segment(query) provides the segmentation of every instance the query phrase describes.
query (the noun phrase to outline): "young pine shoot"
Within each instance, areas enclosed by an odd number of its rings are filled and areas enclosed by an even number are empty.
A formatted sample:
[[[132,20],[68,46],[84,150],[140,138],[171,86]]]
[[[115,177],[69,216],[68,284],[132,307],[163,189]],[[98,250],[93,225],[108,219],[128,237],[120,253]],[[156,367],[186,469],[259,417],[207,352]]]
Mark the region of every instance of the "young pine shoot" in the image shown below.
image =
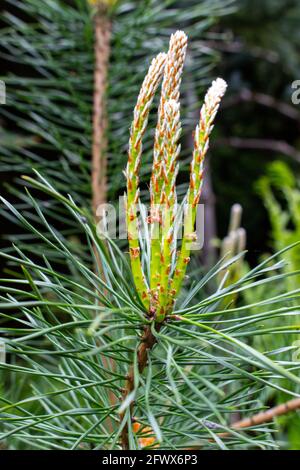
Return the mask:
[[[187,46],[187,37],[184,32],[178,31],[171,36],[168,53],[160,53],[152,62],[142,85],[134,111],[134,118],[131,126],[126,174],[127,183],[126,214],[130,257],[133,276],[137,292],[150,318],[161,324],[172,311],[182,285],[190,259],[191,244],[197,240],[195,229],[197,209],[201,194],[203,175],[203,164],[209,145],[209,141],[217,111],[227,86],[221,78],[214,80],[206,95],[200,113],[200,118],[194,134],[194,147],[190,170],[190,182],[184,201],[184,216],[181,249],[176,252],[176,216],[178,209],[176,190],[176,181],[179,165],[181,125],[180,118],[180,87]],[[140,203],[139,176],[142,154],[142,141],[147,126],[150,109],[155,93],[162,80],[162,87],[154,143],[152,172],[150,184],[150,214],[147,221],[149,227],[151,252],[149,261],[150,265],[150,277],[148,280],[143,268],[140,243],[141,234],[138,219],[138,211]]]

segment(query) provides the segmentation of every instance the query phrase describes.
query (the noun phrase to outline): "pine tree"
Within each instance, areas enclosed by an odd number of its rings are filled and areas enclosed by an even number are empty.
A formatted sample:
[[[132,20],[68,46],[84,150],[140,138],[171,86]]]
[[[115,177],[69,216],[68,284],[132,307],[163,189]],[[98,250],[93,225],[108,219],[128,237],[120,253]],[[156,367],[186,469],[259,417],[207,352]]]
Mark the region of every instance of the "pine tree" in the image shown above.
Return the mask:
[[[145,236],[144,245],[131,247],[131,267],[128,257],[110,237],[100,238],[90,210],[75,203],[74,198],[65,191],[60,191],[37,171],[35,177],[25,176],[28,187],[26,196],[32,210],[22,212],[7,200],[1,199],[11,215],[20,225],[25,236],[30,233],[48,248],[34,253],[18,244],[11,253],[3,253],[4,258],[19,272],[16,278],[2,279],[0,300],[1,326],[8,362],[2,360],[0,368],[7,373],[1,404],[1,440],[11,448],[28,448],[28,444],[37,449],[140,449],[146,447],[170,449],[194,448],[211,449],[270,449],[277,446],[267,422],[273,417],[300,407],[299,397],[263,414],[261,388],[289,392],[287,384],[299,388],[300,380],[295,372],[299,366],[296,360],[282,365],[280,350],[260,352],[249,344],[256,335],[262,335],[260,321],[271,325],[266,334],[272,333],[272,319],[286,316],[286,311],[276,309],[277,303],[295,301],[294,308],[298,310],[299,289],[266,297],[250,305],[232,306],[225,303],[225,299],[260,286],[270,286],[287,278],[282,263],[277,263],[275,274],[273,261],[293,247],[285,248],[225,287],[222,281],[211,294],[206,292],[207,283],[240,259],[245,253],[241,253],[230,259],[223,259],[204,276],[185,287],[184,296],[176,292],[176,303],[161,317],[165,299],[158,297],[155,313],[144,303],[137,268],[145,267],[145,281],[151,280],[151,238]],[[155,144],[162,146],[162,160],[154,161],[152,194],[155,200],[157,187],[161,197],[171,197],[179,121],[177,84],[170,73],[175,67],[166,68],[157,128],[159,138],[161,126],[166,130],[163,142],[158,139]],[[134,202],[138,202],[138,188],[133,179],[138,177],[140,139],[148,108],[144,101],[153,98],[143,88],[146,84],[151,91],[164,61],[173,60],[173,38],[168,56],[160,55],[150,68],[151,80],[146,79],[138,99],[131,131],[127,172],[127,211],[131,220],[131,190]],[[188,195],[198,202],[201,188],[203,161],[212,124],[226,84],[221,80],[216,80],[206,96],[196,131]],[[39,202],[38,192],[54,201],[57,213],[67,214],[71,224],[77,227],[88,259],[100,259],[103,276],[98,275],[59,230],[49,221],[48,212]],[[165,98],[167,83],[171,83],[170,92],[176,91],[170,100]],[[181,250],[186,258],[186,237],[190,231],[184,233]],[[179,57],[185,46],[184,36],[181,32],[180,36]],[[56,260],[64,260],[64,273],[56,268]],[[231,417],[238,412],[244,419],[232,424]],[[140,255],[141,266],[135,266],[136,254]],[[160,238],[160,248],[165,250],[164,238]],[[250,308],[258,309],[258,313],[249,314]],[[145,226],[148,222],[145,212],[142,216]],[[166,275],[163,262],[161,277]],[[188,217],[188,230],[192,228]]]

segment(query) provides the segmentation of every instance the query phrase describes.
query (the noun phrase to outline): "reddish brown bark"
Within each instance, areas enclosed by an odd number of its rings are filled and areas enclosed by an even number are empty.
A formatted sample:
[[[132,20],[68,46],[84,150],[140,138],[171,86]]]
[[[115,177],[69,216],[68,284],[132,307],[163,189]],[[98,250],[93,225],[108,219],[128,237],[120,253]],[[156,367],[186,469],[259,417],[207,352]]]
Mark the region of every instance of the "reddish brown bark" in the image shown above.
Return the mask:
[[[243,419],[234,423],[231,427],[234,429],[241,429],[269,422],[275,418],[282,415],[300,408],[300,398],[296,398],[262,412],[259,413],[251,417]]]
[[[101,9],[94,15],[95,35],[95,58],[94,81],[93,112],[93,128],[92,151],[92,205],[95,218],[98,206],[106,202],[107,180],[106,182],[107,162],[107,142],[106,137],[107,121],[105,97],[106,93],[107,77],[108,67],[110,52],[111,24],[110,18]]]
[[[156,342],[156,339],[151,330],[151,326],[146,326],[138,350],[137,354],[138,364],[138,370],[141,375],[147,365],[148,357],[148,352],[152,349]],[[133,366],[131,366],[128,374],[126,380],[126,384],[123,393],[123,400],[125,400],[130,393],[134,390],[134,385],[135,379]],[[121,438],[121,444],[123,450],[129,450],[128,429],[128,423],[125,423],[122,431]],[[134,400],[130,406],[130,415],[132,416],[133,409],[134,405]],[[120,416],[120,423],[124,419],[125,413],[124,411]],[[157,324],[156,329],[158,332],[161,327],[161,324]]]

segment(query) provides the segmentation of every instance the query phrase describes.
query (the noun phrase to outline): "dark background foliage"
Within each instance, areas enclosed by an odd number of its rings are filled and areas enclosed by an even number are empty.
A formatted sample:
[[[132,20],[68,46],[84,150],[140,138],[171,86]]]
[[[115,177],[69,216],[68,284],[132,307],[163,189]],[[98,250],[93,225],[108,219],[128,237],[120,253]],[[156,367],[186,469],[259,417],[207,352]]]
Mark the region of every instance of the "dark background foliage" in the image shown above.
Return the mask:
[[[217,199],[218,228],[221,236],[225,234],[229,208],[232,203],[239,202],[244,208],[243,224],[247,230],[249,254],[252,262],[270,247],[267,235],[269,228],[268,218],[260,199],[255,189],[255,182],[266,170],[266,166],[275,159],[282,159],[299,175],[300,147],[300,107],[292,104],[292,82],[300,77],[300,59],[299,55],[300,37],[299,29],[300,5],[298,1],[270,0],[244,0],[239,3],[238,12],[223,19],[221,26],[222,31],[228,39],[220,46],[222,55],[219,71],[229,81],[229,89],[223,108],[222,116],[218,123],[218,135],[215,139],[220,139],[219,147],[213,150],[211,159],[213,180]],[[288,144],[291,156],[284,153],[279,147],[279,143]],[[233,138],[238,138],[240,147],[236,148],[232,144]],[[253,148],[247,148],[252,142]]]
[[[244,211],[243,223],[247,231],[249,259],[254,261],[269,248],[267,234],[269,228],[268,217],[253,185],[265,171],[266,165],[274,159],[283,159],[298,173],[300,112],[291,102],[291,83],[300,76],[299,34],[300,4],[296,1],[273,0],[255,1],[242,0],[236,3],[237,10],[222,17],[216,26],[204,24],[193,31],[193,21],[188,18],[191,40],[196,44],[200,58],[196,73],[201,86],[208,70],[208,58],[213,64],[219,56],[219,66],[211,75],[221,74],[229,83],[229,90],[219,119],[210,156],[213,186],[216,198],[217,225],[218,235],[222,237],[226,233],[230,206],[236,202],[242,204]],[[64,15],[74,14],[73,23],[58,15],[56,32],[45,14],[43,26],[36,31],[37,42],[32,38],[32,46],[45,48],[46,54],[34,58],[31,67],[29,44],[21,43],[23,50],[4,36],[1,57],[3,76],[15,74],[17,78],[8,83],[9,94],[8,105],[2,109],[2,152],[5,147],[5,154],[1,166],[1,181],[6,184],[14,180],[16,175],[27,170],[24,160],[29,152],[42,157],[39,163],[30,155],[31,164],[40,169],[48,161],[47,174],[57,180],[62,189],[68,182],[70,192],[76,192],[79,201],[90,197],[89,176],[91,98],[92,87],[91,72],[93,57],[93,36],[87,13],[83,8],[81,15],[82,2],[75,2],[76,7],[72,9],[73,2],[62,2],[65,6]],[[176,19],[160,20],[160,14],[147,17],[147,11],[140,9],[132,2],[137,14],[128,14],[130,6],[119,14],[115,24],[109,101],[111,134],[116,136],[110,143],[110,199],[123,192],[124,182],[121,171],[125,165],[127,134],[139,80],[134,75],[138,72],[142,73],[145,64],[138,55],[143,48],[145,57],[163,45],[169,31],[184,26]],[[21,9],[19,2],[5,1],[1,4],[3,16],[2,26],[6,25],[9,13],[28,21],[32,20],[29,7]],[[24,81],[23,77],[46,78],[48,73],[53,77],[53,83],[37,101],[38,84]],[[275,146],[282,142],[288,145],[289,156]],[[57,70],[57,62],[63,54],[65,63],[61,71]],[[48,55],[53,62],[52,67],[43,67]],[[77,41],[72,44],[71,40],[75,28],[78,33]],[[7,225],[3,231],[10,234],[16,229]],[[202,96],[203,87],[197,85],[198,99]],[[57,134],[59,121],[64,122],[61,134]],[[177,7],[184,17],[184,6],[177,2]],[[57,37],[57,43],[48,44],[50,36]],[[264,100],[266,96],[274,102],[266,107]],[[60,91],[56,97],[52,94],[56,85]],[[32,88],[32,101],[28,95],[28,86]],[[158,36],[155,27],[162,28]],[[293,109],[285,111],[284,104]],[[53,122],[53,129],[49,128],[49,123]],[[27,117],[23,107],[27,106]],[[43,38],[44,44],[37,43]],[[124,76],[124,64],[127,68]],[[199,76],[199,68],[203,69]]]
[[[247,229],[248,260],[253,263],[272,247],[269,241],[269,221],[255,183],[266,171],[269,163],[274,160],[284,160],[297,177],[299,173],[300,149],[299,135],[300,109],[291,103],[291,83],[300,77],[299,34],[300,4],[296,1],[271,0],[239,1],[221,0],[196,2],[144,0],[136,1],[123,2],[114,20],[108,95],[109,125],[109,199],[114,199],[124,191],[123,169],[126,161],[126,148],[132,111],[141,80],[151,57],[167,47],[168,36],[177,28],[186,29],[190,38],[190,51],[183,84],[183,120],[187,136],[197,120],[192,107],[198,107],[210,78],[220,75],[228,81],[229,89],[216,125],[209,158],[214,196],[210,198],[217,211],[217,235],[222,238],[227,231],[229,211],[232,204],[239,202],[244,208],[243,226]],[[90,162],[93,54],[93,30],[89,12],[84,0],[45,2],[9,0],[2,2],[1,57],[3,72],[8,88],[8,104],[1,108],[1,193],[8,196],[20,213],[40,225],[28,198],[20,189],[25,183],[19,178],[22,173],[32,174],[32,167],[38,168],[62,193],[70,192],[80,207],[90,208]],[[91,263],[76,220],[72,219],[57,201],[39,193],[36,197],[66,245],[70,245],[86,264]],[[3,226],[2,246],[7,247],[7,238],[25,245],[32,257],[44,254],[44,244],[33,234],[25,235],[21,226],[6,213],[7,221]],[[59,250],[45,252],[59,272],[71,269]],[[146,179],[149,174],[152,130],[147,136],[142,172]],[[185,138],[183,148],[182,174],[180,181],[183,187],[187,180],[189,140]],[[266,394],[265,403],[271,406],[277,403],[277,398]]]

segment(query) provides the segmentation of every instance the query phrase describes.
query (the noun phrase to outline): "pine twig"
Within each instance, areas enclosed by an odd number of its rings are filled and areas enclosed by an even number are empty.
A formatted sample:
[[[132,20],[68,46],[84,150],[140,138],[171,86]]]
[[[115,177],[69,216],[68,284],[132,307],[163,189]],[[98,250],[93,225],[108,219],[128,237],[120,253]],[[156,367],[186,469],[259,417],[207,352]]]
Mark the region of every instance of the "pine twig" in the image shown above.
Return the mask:
[[[239,430],[244,429],[266,423],[271,421],[275,418],[296,410],[300,408],[300,398],[295,398],[269,409],[265,411],[260,412],[250,417],[245,418],[237,421],[231,425],[231,429],[235,430]],[[231,436],[231,432],[225,432],[223,433],[219,433],[216,435],[220,438],[226,438]],[[214,441],[211,438],[210,441]]]
[[[105,102],[105,97],[108,67],[110,52],[111,22],[109,17],[104,9],[99,7],[94,16],[95,40],[95,60],[94,83],[93,110],[93,131],[92,154],[92,202],[93,212],[96,218],[98,206],[106,202],[106,196],[107,184],[106,180],[107,162],[106,152],[107,148],[106,136],[107,122]]]
[[[108,12],[109,2],[105,0],[88,0],[92,7],[95,7],[94,14],[94,81],[93,106],[93,123],[92,146],[91,179],[92,201],[92,209],[95,220],[99,219],[98,207],[106,202],[107,192],[107,141],[106,137],[107,123],[107,118],[105,96],[106,92],[108,69],[110,54],[111,26],[111,20]],[[103,270],[101,261],[99,255],[94,245],[95,265],[96,271],[99,271],[99,275],[103,278]],[[103,365],[108,370],[110,365],[112,370],[116,369],[113,359],[102,356]],[[114,405],[116,400],[112,390],[109,394],[110,403]],[[106,421],[108,429],[113,430],[112,420],[109,416]]]
[[[285,141],[272,139],[268,139],[250,138],[246,139],[232,136],[233,137],[221,138],[215,141],[214,146],[217,147],[229,147],[245,149],[256,150],[266,150],[282,154],[292,158],[300,163],[300,152],[294,147],[289,144]]]
[[[156,338],[153,334],[151,330],[151,326],[146,326],[137,352],[138,371],[140,375],[144,370],[147,364],[148,356],[148,352],[152,349],[156,342]],[[128,374],[126,379],[126,383],[125,387],[123,391],[123,401],[127,398],[134,389],[135,383],[135,377],[134,368],[135,367],[131,366]],[[128,422],[126,422],[123,428],[121,436],[121,440],[122,450],[129,450],[128,427]],[[132,401],[130,405],[130,415],[131,417],[134,405],[134,401]],[[126,411],[123,411],[120,416],[120,422],[124,419]],[[162,325],[163,324],[155,324],[156,331],[159,331]]]
[[[300,408],[300,398],[295,398],[267,410],[256,414],[251,417],[246,418],[233,423],[232,429],[241,429],[262,424],[268,422],[272,421],[273,419],[277,417],[296,410]],[[228,433],[223,433],[227,435],[228,437]]]
[[[295,398],[269,409],[270,410],[263,411],[256,414],[251,417],[246,418],[237,421],[230,426],[232,430],[240,430],[266,423],[271,421],[275,418],[286,414],[290,412],[295,411],[300,408],[300,398]],[[218,438],[227,438],[231,436],[231,432],[226,432],[222,433],[217,433]],[[200,448],[197,444],[196,446],[190,447],[189,450],[194,450]],[[214,438],[210,438],[208,442],[214,442]]]
[[[272,109],[291,119],[298,121],[300,120],[300,114],[298,110],[293,106],[289,104],[279,100],[275,99],[273,96],[262,93],[256,92],[246,88],[243,88],[239,93],[230,97],[226,99],[223,105],[223,108],[226,108],[238,105],[241,102],[252,102]]]

